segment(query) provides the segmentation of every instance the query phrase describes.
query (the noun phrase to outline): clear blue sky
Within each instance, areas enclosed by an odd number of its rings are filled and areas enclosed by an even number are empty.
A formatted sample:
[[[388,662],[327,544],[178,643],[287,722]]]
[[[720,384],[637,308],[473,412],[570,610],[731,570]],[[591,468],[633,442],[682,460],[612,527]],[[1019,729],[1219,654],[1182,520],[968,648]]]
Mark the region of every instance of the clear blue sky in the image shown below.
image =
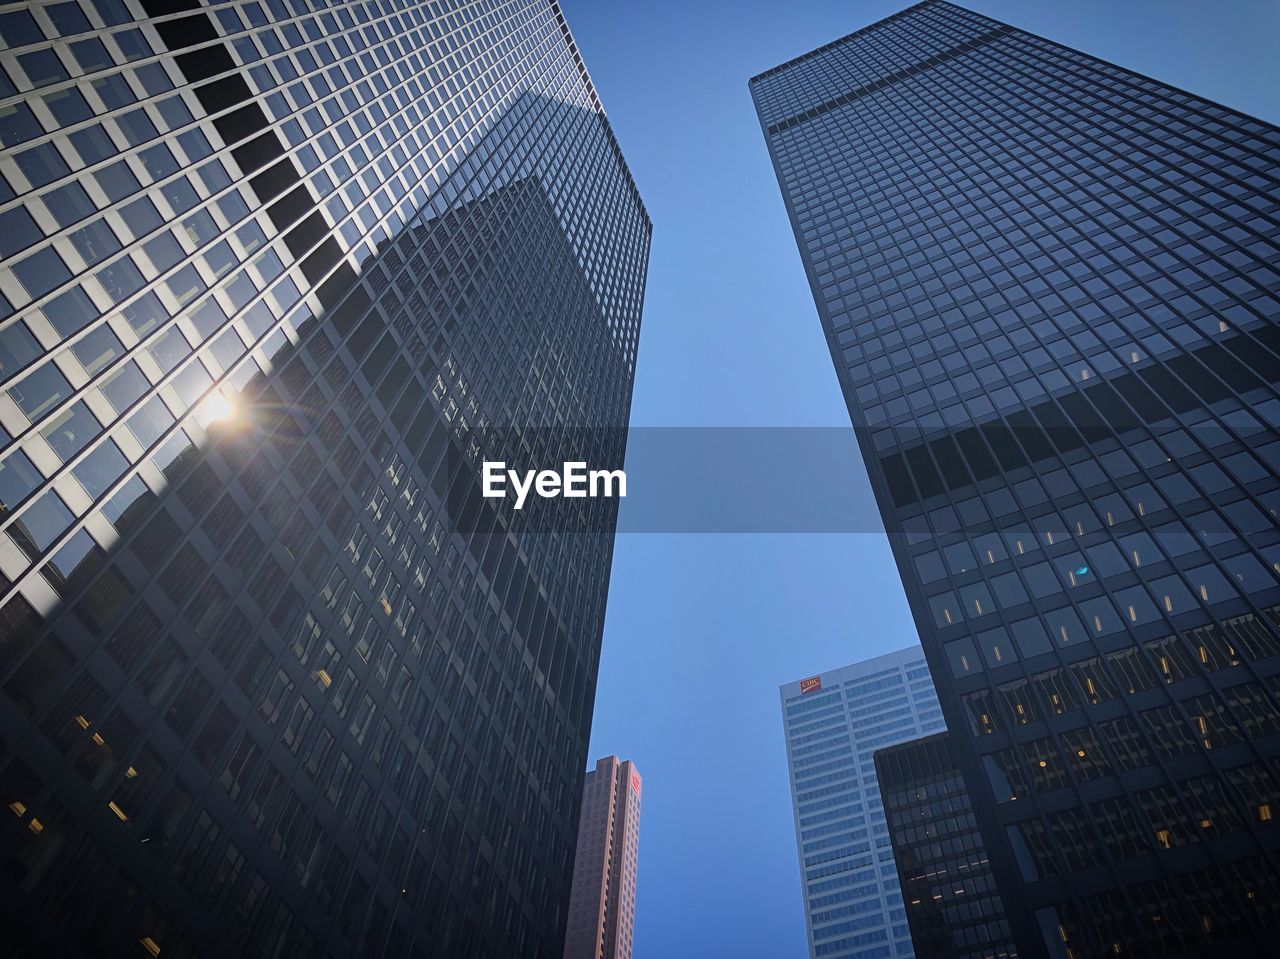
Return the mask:
[[[618,537],[593,733],[592,757],[614,752],[638,762],[644,781],[635,959],[804,959],[806,948],[776,686],[917,641],[887,544],[877,535],[631,534]],[[746,86],[747,77],[902,8],[896,0],[770,0],[561,0],[655,224],[633,412],[633,425],[847,426],[848,422]],[[974,0],[972,8],[1274,122],[1280,121],[1280,2],[1258,0],[1206,3],[1201,0]],[[865,475],[852,466],[847,481],[857,497],[870,498]]]

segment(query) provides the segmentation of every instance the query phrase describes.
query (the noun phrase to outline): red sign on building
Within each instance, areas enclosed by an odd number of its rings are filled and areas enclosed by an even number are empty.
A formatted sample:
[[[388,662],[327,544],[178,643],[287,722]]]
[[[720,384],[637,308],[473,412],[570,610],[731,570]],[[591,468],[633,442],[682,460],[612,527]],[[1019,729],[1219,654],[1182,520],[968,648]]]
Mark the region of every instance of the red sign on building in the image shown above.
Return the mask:
[[[631,786],[634,792],[639,795],[641,791],[641,781],[638,773],[633,773],[631,780]]]
[[[800,681],[800,690],[801,694],[806,694],[814,691],[818,691],[822,688],[820,675]]]

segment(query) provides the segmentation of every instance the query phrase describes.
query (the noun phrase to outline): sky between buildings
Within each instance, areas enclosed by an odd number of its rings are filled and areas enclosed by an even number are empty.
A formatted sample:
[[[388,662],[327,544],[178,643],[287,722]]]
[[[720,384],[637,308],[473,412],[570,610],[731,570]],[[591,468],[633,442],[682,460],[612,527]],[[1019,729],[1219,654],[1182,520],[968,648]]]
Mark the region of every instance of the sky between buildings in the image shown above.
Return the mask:
[[[918,641],[884,535],[868,534],[623,534],[618,536],[590,758],[613,753],[635,760],[644,777],[635,959],[801,959],[807,952],[776,686]],[[897,0],[561,0],[655,225],[632,419],[633,426],[848,426],[848,419],[747,89],[748,77],[903,8]],[[1273,122],[1280,122],[1280,4],[1272,0],[1074,0],[973,0],[970,8]],[[850,453],[847,494],[865,510],[871,492],[855,451]]]

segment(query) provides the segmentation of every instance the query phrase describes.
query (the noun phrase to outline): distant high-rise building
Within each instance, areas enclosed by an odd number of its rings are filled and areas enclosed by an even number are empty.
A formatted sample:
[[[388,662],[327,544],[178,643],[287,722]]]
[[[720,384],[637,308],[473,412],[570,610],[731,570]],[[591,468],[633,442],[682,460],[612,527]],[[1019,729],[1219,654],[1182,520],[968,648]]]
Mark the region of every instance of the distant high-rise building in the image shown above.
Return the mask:
[[[585,774],[564,959],[631,959],[635,913],[642,780],[634,763],[611,756],[598,761],[595,769]]]
[[[982,838],[969,799],[969,790],[950,750],[948,733],[941,733],[876,750],[874,757],[881,794],[916,959],[1016,959],[1017,953]]]
[[[584,498],[542,507],[536,522],[480,496],[480,460],[501,458],[527,467],[583,457],[618,462],[625,440],[651,225],[558,6],[549,0],[202,3],[197,0],[71,0],[0,8],[0,810],[0,912],[6,956],[559,956],[562,949],[617,501]]]
[[[874,750],[946,728],[920,647],[912,647],[780,686],[810,956],[814,959],[865,959],[912,956],[912,944],[903,908],[875,767]]]
[[[1022,957],[1250,955],[1271,951],[1280,932],[1280,766],[1280,128],[940,0],[929,0],[755,76],[750,85],[852,420],[924,648],[1016,941]]]

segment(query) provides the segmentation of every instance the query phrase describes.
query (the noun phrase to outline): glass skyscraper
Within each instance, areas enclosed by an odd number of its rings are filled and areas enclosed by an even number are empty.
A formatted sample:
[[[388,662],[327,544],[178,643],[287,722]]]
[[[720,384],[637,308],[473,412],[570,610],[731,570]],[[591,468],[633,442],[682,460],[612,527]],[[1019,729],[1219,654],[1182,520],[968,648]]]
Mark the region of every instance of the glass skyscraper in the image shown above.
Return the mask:
[[[480,461],[619,463],[625,441],[651,225],[557,3],[545,0],[200,3],[196,0],[73,0],[0,6],[0,716],[0,904],[8,956],[512,956],[560,959],[617,501],[576,499],[533,520],[480,497]]]
[[[986,849],[969,798],[971,790],[952,754],[948,733],[940,733],[877,750],[874,757],[904,906],[917,959],[1017,959],[1017,953]]]
[[[952,736],[1021,956],[1261,954],[1280,929],[1277,811],[1280,807],[1280,475],[1280,130],[1270,124],[947,3],[927,1],[754,77],[750,85],[828,342]]]
[[[782,686],[780,691],[811,959],[876,959],[914,955],[895,866],[874,760],[876,750],[946,728],[921,649],[914,646]]]

